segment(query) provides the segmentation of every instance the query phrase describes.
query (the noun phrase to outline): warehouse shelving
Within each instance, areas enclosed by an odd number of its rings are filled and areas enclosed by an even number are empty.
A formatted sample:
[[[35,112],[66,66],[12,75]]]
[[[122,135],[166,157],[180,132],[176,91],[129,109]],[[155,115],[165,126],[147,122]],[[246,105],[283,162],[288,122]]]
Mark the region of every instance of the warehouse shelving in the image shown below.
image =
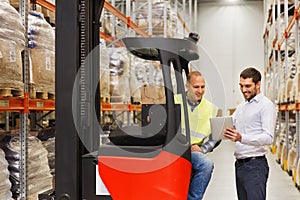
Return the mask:
[[[140,35],[146,37],[151,37],[151,35],[147,33],[140,28],[138,26],[131,18],[130,16],[127,16],[110,3],[108,1],[104,1],[104,8],[109,12],[122,21],[130,28]],[[175,11],[179,20],[182,25],[182,26],[185,31],[190,32],[191,30],[188,24],[182,16],[178,10],[178,6],[179,4],[176,0],[175,3]],[[37,4],[53,12],[55,12],[55,5],[45,0],[36,0],[36,4]],[[116,43],[116,46],[123,46],[123,44],[117,41],[115,41],[116,39],[112,36],[110,36],[101,31],[100,32],[100,37],[105,39],[106,40],[111,43],[112,42]],[[182,5],[183,9],[183,14],[185,11],[185,3]],[[196,17],[197,10],[195,10],[194,14],[195,14]],[[137,2],[133,1],[132,3],[133,5]],[[191,1],[189,5],[191,6]],[[136,11],[131,11],[134,12]]]
[[[38,111],[50,111],[55,110],[55,100],[47,99],[49,100],[35,99],[30,99],[26,100],[25,98],[15,97],[10,97],[8,98],[4,97],[0,97],[0,111],[23,111],[26,109],[30,110],[29,111],[33,110]]]
[[[108,11],[108,12],[112,14],[126,24],[127,27],[133,30],[138,34],[144,37],[151,37],[151,35],[147,33],[140,28],[138,26],[131,18],[130,16],[127,16],[117,9],[114,0],[113,3],[108,3],[110,2],[106,1],[104,3],[104,9]],[[108,35],[102,31],[99,31],[100,37],[104,39],[108,42],[113,44],[118,47],[123,47],[123,44],[119,41],[113,36]],[[190,28],[188,27],[188,23],[185,22],[185,20],[178,11],[178,7],[179,3],[176,1],[174,2],[175,6],[175,10],[177,14],[177,16],[182,25],[183,29],[189,32],[190,32]],[[54,5],[49,2],[45,0],[36,0],[36,4],[38,4],[43,7],[53,12],[55,12],[55,5]],[[111,111],[111,109],[109,109],[115,106],[114,104],[110,105],[106,103],[105,102],[104,106],[101,106],[101,110],[104,111]],[[119,105],[123,105],[124,108],[130,105],[132,105],[128,107],[135,107],[135,105],[127,104],[121,104]],[[184,8],[185,2],[184,0],[182,5],[183,9],[184,13],[185,12]],[[138,2],[133,1],[129,3],[130,4],[135,4]],[[151,1],[146,1],[144,2],[148,2],[149,5],[153,2]],[[136,10],[133,10],[132,13],[136,12]],[[126,7],[130,7],[130,5],[126,5]],[[190,7],[191,7],[191,2],[189,3]],[[125,4],[128,4],[127,0]],[[133,7],[136,8],[136,6]],[[129,109],[124,109],[127,110]]]
[[[114,15],[119,19],[125,23],[128,24],[126,25],[136,31],[136,33],[140,34],[140,35],[145,37],[149,37],[151,35],[149,35],[141,29],[138,26],[138,25],[133,22],[130,18],[130,16],[127,16],[127,17],[117,9],[111,4],[109,2],[105,1],[104,4],[104,8],[110,12],[110,13]]]
[[[281,154],[282,159],[278,158],[282,168],[290,174],[296,186],[299,186],[299,170],[295,169],[291,173],[288,169],[288,158],[291,142],[291,127],[295,128],[294,140],[295,138],[297,143],[296,150],[296,168],[300,169],[300,147],[299,143],[300,138],[299,119],[300,108],[299,106],[300,102],[298,86],[300,87],[298,80],[300,66],[298,66],[299,60],[299,17],[300,8],[299,1],[295,1],[291,2],[286,0],[282,1],[278,0],[272,1],[265,1],[265,11],[266,27],[264,35],[265,51],[265,87],[266,93],[274,102],[278,104],[278,113],[279,129],[285,128],[283,133],[280,129],[275,136],[273,147],[273,153],[276,153],[275,150],[283,152],[277,152],[277,154]],[[283,145],[276,149],[276,141],[281,137],[279,133],[285,134],[283,138],[282,137]],[[298,74],[292,74],[292,66],[295,66]],[[292,60],[291,56],[295,56],[295,60]],[[288,46],[292,43],[294,47]],[[290,37],[293,33],[294,38]],[[284,25],[282,26],[282,20]]]
[[[29,125],[36,125],[39,120],[43,119],[47,114],[43,116],[38,120],[32,118],[36,116],[32,113],[41,113],[45,112],[52,113],[55,109],[55,99],[47,99],[29,98],[29,73],[28,75],[29,67],[29,58],[28,39],[29,38],[25,37],[25,49],[23,52],[23,73],[24,91],[24,95],[20,96],[16,96],[0,97],[0,110],[1,114],[5,114],[7,116],[6,125],[6,131],[10,131],[9,124],[9,119],[10,112],[12,117],[19,116],[20,120],[19,137],[20,141],[20,155],[19,162],[20,170],[19,168],[20,175],[19,179],[20,187],[20,199],[27,199],[28,194],[27,185],[27,167],[28,137],[29,133],[28,118],[31,117],[31,122],[35,122],[36,124],[32,123]],[[25,0],[21,0],[18,6],[19,12],[21,16],[23,24],[27,34],[28,24],[28,12],[29,2]],[[49,10],[53,10],[53,6],[49,3],[47,1],[37,0],[38,2]]]
[[[126,15],[116,8],[115,1],[113,1],[110,4],[108,1],[104,1],[104,9],[119,19],[124,23],[125,23],[127,27],[133,30],[138,34],[145,37],[151,37],[151,34],[149,34],[144,31],[133,21],[129,15]],[[124,111],[140,111],[140,106],[128,103],[122,104],[124,103],[115,104],[117,103],[101,103],[101,111],[111,111],[115,109],[119,111],[123,110]],[[175,6],[175,11],[179,20],[182,25],[183,30],[190,32],[190,29],[187,22],[185,22],[185,15],[183,18],[180,13],[178,7],[182,5],[183,13],[185,13],[185,9],[186,1],[182,1],[183,4],[179,4],[178,1],[173,2]],[[99,31],[99,36],[104,39],[110,43],[114,43],[115,46],[121,47],[124,45],[113,36],[108,35],[102,31]],[[45,0],[36,0],[35,3],[55,13],[55,5]],[[126,1],[126,7],[131,7],[129,4],[135,5],[138,2],[132,1]],[[149,5],[153,2],[148,0],[149,1],[142,1],[138,3],[145,2],[149,4]],[[133,10],[126,14],[128,14],[136,12],[136,10]],[[193,2],[189,1],[189,7],[191,8],[192,3]],[[132,5],[133,9],[138,9],[137,6],[133,6]],[[52,108],[46,108],[44,109],[52,110]],[[49,105],[48,101],[46,101],[46,105]],[[119,1],[124,4],[124,1]],[[195,17],[196,15],[196,8],[195,10]],[[190,9],[190,16],[192,11]],[[198,3],[195,1],[195,5]],[[19,104],[21,101],[19,99]]]
[[[131,111],[129,112],[136,111],[140,111],[141,109],[141,105],[137,105],[129,103],[125,104],[121,103],[101,103],[101,110],[110,111]]]

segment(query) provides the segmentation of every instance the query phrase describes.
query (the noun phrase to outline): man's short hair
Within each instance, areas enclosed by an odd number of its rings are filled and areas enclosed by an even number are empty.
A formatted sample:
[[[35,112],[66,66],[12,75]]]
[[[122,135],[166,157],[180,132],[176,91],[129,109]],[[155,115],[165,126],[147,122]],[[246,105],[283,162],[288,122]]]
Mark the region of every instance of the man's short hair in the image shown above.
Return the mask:
[[[240,77],[244,79],[248,78],[252,78],[254,83],[257,84],[260,80],[261,82],[261,74],[258,70],[253,67],[250,67],[245,69],[240,73]]]
[[[202,76],[202,74],[198,71],[193,71],[189,72],[189,73],[187,77],[187,82],[190,83],[190,80],[193,75],[198,76]]]

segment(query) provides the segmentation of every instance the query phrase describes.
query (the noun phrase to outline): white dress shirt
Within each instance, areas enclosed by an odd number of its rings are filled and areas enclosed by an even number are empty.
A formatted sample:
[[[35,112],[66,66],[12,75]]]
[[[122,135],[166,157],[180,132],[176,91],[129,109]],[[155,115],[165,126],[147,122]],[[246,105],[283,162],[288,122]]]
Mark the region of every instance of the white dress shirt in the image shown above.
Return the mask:
[[[241,142],[236,142],[235,155],[237,159],[241,159],[249,157],[260,156],[265,155],[267,151],[266,146],[272,144],[274,136],[275,125],[276,121],[276,108],[273,102],[271,101],[261,93],[259,93],[253,98],[249,102],[247,101],[239,104],[236,110],[233,114],[234,125],[237,130],[242,136]]]

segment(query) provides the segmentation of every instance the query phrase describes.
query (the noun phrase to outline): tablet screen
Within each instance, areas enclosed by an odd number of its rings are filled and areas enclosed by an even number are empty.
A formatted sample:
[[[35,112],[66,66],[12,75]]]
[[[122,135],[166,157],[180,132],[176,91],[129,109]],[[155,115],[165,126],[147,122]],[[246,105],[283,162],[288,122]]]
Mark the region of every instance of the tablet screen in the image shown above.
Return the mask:
[[[210,118],[210,123],[212,135],[213,140],[228,139],[223,136],[223,130],[227,127],[233,127],[233,118],[230,116],[225,116],[223,117],[214,117]]]

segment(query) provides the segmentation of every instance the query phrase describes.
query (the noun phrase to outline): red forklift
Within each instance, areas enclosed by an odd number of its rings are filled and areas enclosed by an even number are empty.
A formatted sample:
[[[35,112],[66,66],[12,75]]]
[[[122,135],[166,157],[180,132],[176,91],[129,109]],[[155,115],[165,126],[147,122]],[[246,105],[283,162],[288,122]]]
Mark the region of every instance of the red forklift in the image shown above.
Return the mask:
[[[191,173],[190,150],[190,137],[188,116],[184,83],[184,75],[189,74],[189,62],[199,58],[196,42],[199,40],[197,34],[191,33],[188,38],[181,39],[167,38],[148,38],[132,37],[121,39],[128,50],[134,55],[143,59],[161,62],[166,100],[165,104],[142,105],[142,126],[131,125],[127,126],[120,126],[110,132],[109,138],[110,142],[100,146],[98,153],[98,169],[100,176],[112,198],[116,200],[141,200],[166,199],[170,200],[187,199]],[[176,104],[174,101],[174,95],[180,96],[182,104]],[[171,79],[171,74],[173,70],[175,79]]]

